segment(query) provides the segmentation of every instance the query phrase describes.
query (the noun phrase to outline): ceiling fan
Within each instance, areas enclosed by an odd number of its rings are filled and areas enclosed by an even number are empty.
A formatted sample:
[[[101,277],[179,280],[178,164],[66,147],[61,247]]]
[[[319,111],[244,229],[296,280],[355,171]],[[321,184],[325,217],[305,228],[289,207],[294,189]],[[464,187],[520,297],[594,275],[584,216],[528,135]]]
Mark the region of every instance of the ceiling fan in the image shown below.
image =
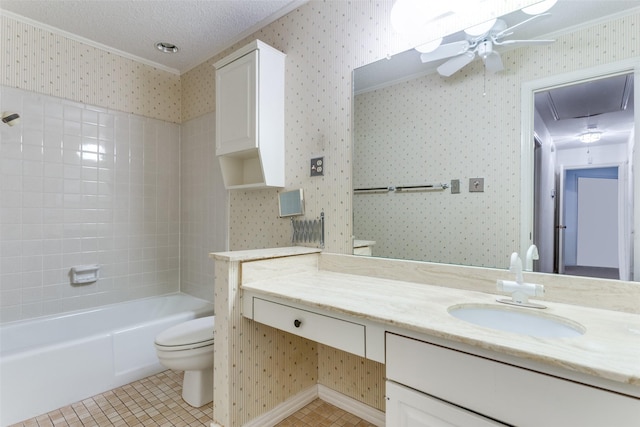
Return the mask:
[[[483,61],[487,70],[493,73],[498,72],[504,69],[500,54],[495,50],[495,46],[540,45],[552,43],[556,40],[504,40],[504,38],[512,35],[515,29],[536,19],[550,14],[546,13],[535,15],[508,28],[505,21],[498,18],[490,29],[478,35],[471,35],[467,32],[466,39],[441,45],[431,52],[421,53],[420,58],[423,63],[452,58],[437,67],[438,73],[443,76],[450,76],[472,62],[477,54]]]

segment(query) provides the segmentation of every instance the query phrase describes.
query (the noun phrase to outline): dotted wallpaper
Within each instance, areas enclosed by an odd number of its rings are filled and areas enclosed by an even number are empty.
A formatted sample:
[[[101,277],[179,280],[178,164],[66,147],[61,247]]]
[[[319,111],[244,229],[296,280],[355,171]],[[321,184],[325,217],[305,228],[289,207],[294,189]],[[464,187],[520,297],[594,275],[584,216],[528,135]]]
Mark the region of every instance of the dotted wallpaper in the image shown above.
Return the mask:
[[[368,1],[311,1],[179,77],[0,16],[1,55],[0,84],[174,123],[184,123],[215,112],[214,62],[257,37],[286,54],[285,161],[286,189],[305,189],[307,219],[326,213],[326,251],[349,254],[354,229],[358,238],[372,238],[352,224],[352,184],[361,182],[361,164],[352,165],[352,122],[369,120],[352,116],[351,70],[407,48],[406,43],[395,38],[388,22],[392,0]],[[485,96],[481,95],[485,75],[478,61],[448,79],[432,76],[402,86],[405,101],[421,109],[430,116],[420,124],[421,138],[407,138],[405,146],[396,153],[382,152],[377,156],[417,162],[416,168],[403,167],[403,180],[437,182],[461,178],[462,194],[452,195],[447,192],[375,196],[404,202],[394,204],[421,218],[419,224],[396,218],[407,230],[425,226],[430,218],[419,203],[428,200],[430,216],[440,212],[451,217],[444,230],[431,227],[426,234],[389,250],[397,252],[411,250],[444,257],[446,251],[460,262],[487,265],[503,263],[518,242],[520,111],[520,86],[522,82],[639,56],[640,13],[563,35],[553,45],[511,51],[505,58],[506,72],[495,76],[487,75]],[[270,409],[300,386],[285,368],[291,363],[288,337],[280,337],[274,346],[273,336],[261,329],[254,331],[254,349],[271,349],[265,353],[247,352],[232,362],[237,365],[230,397],[239,424]],[[381,410],[384,406],[384,369],[332,349],[301,342],[295,346],[303,366],[313,369],[304,381],[316,380]],[[290,245],[289,221],[277,217],[277,190],[235,191],[229,193],[230,212],[229,249],[233,250]],[[211,202],[197,204],[198,194],[189,194],[199,230],[205,230]],[[309,159],[318,156],[325,156],[325,176],[309,178]],[[467,177],[485,177],[485,193],[468,194]],[[254,384],[259,377],[266,396],[259,391],[246,401],[242,385]],[[207,155],[206,135],[213,135],[210,128],[199,133],[196,150]],[[190,238],[189,253],[196,252],[206,244],[196,239],[197,230]],[[389,168],[381,168],[374,178],[387,185]],[[208,162],[199,162],[198,171],[213,167],[217,159],[207,156]],[[358,196],[353,203],[374,203],[373,195]],[[211,271],[198,260],[201,277],[210,277]],[[273,377],[259,369],[270,365],[278,374]],[[443,119],[450,125],[445,128],[430,125]],[[386,89],[366,96],[384,98]],[[451,249],[440,246],[453,240],[458,241]],[[388,210],[388,205],[380,204],[369,209]],[[425,93],[421,98],[410,93],[411,89]],[[206,293],[194,280],[192,289]],[[244,324],[239,334],[250,332]],[[472,107],[465,112],[460,108],[463,104]],[[396,137],[378,125],[382,133]],[[190,175],[185,184],[198,177]],[[421,247],[426,240],[431,248]],[[278,359],[269,360],[276,351]],[[368,137],[381,139],[370,132]]]
[[[404,184],[413,184],[414,180],[436,182],[461,179],[463,193],[454,196],[446,192],[430,193],[356,196],[353,204],[374,203],[373,197],[378,197],[380,205],[366,207],[380,212],[390,209],[382,200],[402,197],[402,202],[393,204],[421,219],[420,228],[438,213],[452,218],[444,227],[430,227],[426,234],[393,248],[395,252],[422,251],[425,255],[467,264],[488,265],[506,265],[508,253],[519,246],[520,102],[520,84],[525,81],[638,55],[637,29],[639,16],[634,15],[562,37],[552,46],[511,51],[504,59],[507,69],[503,74],[486,76],[486,95],[483,69],[477,61],[449,79],[432,76],[405,85],[401,100],[392,100],[393,105],[403,109],[403,103],[412,103],[431,116],[418,125],[424,137],[411,143],[422,144],[420,149],[406,147],[378,154],[380,163],[397,156],[401,161],[418,161],[416,168],[402,167]],[[286,189],[303,188],[305,192],[307,217],[314,218],[323,210],[326,215],[326,251],[349,253],[352,231],[351,187],[360,184],[359,162],[355,163],[352,183],[352,120],[367,120],[351,116],[351,72],[355,68],[401,50],[388,25],[391,2],[322,2],[312,1],[182,76],[184,117],[188,118],[209,112],[214,106],[213,63],[256,37],[286,53]],[[277,218],[277,190],[236,191],[230,191],[230,249],[235,250],[289,245],[289,221]],[[384,368],[325,346],[318,348],[318,382],[384,411]],[[248,402],[241,391],[231,390],[229,408],[242,404],[243,412],[235,413],[240,423],[248,421],[246,413],[259,414],[273,407],[279,400],[271,396]],[[325,177],[308,177],[309,158],[325,156]],[[398,236],[397,221],[411,233],[415,234],[416,224],[399,218],[387,226],[391,241]],[[468,177],[485,177],[485,193],[467,193]],[[380,167],[376,182],[387,186],[389,168]],[[257,348],[270,345],[268,337],[257,337]],[[244,375],[245,385],[256,381],[255,373]],[[425,215],[422,198],[430,201],[429,216]],[[358,238],[369,239],[370,235],[360,235],[357,223],[353,228]],[[265,364],[281,370],[265,354]],[[431,126],[436,121],[449,123],[446,128]],[[291,396],[278,386],[281,399]],[[379,132],[396,137],[390,128]],[[384,97],[384,90],[369,97]],[[463,105],[472,107],[464,112]]]
[[[179,76],[64,37],[5,16],[0,14],[0,39],[3,45],[0,49],[3,65],[0,69],[0,84],[97,106],[176,123],[181,123],[181,88]]]
[[[406,193],[367,193],[354,195],[354,235],[359,239],[377,241],[372,253],[376,256],[482,266],[499,266],[506,252],[518,249],[519,199],[519,131],[515,126],[519,121],[519,110],[515,104],[521,87],[510,73],[483,76],[481,62],[474,62],[458,75],[446,80],[435,74],[356,96],[354,110],[354,188],[368,188],[449,183],[453,179],[460,180],[461,194],[451,194],[450,190]],[[469,178],[484,177],[485,190],[481,193],[469,193]]]
[[[329,252],[348,253],[351,249],[351,114],[351,69],[404,48],[392,36],[388,18],[391,2],[322,2],[312,1],[183,75],[183,109],[185,118],[205,113],[214,107],[212,102],[215,98],[213,63],[250,41],[257,38],[286,53],[285,100],[286,189],[303,188],[305,193],[306,218],[315,219],[324,211],[326,220],[325,233],[325,247]],[[277,190],[230,191],[230,249],[235,250],[289,245],[291,236],[290,220],[278,218]],[[310,158],[324,155],[325,161],[325,176],[309,178]]]

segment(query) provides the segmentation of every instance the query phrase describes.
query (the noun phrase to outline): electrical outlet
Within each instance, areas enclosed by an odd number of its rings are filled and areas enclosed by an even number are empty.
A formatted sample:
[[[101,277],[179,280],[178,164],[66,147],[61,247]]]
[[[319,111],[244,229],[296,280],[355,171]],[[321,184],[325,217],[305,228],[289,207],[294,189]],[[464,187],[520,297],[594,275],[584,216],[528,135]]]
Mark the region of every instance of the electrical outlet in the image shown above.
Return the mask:
[[[452,180],[451,181],[451,194],[459,194],[460,192],[460,180],[458,179],[454,179]]]
[[[484,192],[484,178],[470,178],[469,181],[469,192]]]
[[[311,177],[316,176],[323,176],[324,174],[324,157],[317,157],[319,158],[315,158],[311,159],[311,163],[310,174]]]

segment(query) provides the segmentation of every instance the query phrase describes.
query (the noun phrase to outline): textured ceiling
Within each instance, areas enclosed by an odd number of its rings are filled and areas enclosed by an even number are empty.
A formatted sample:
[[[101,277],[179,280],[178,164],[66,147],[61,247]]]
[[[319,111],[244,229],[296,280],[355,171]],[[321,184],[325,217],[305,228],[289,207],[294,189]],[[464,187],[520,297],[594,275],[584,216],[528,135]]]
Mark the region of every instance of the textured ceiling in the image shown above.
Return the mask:
[[[178,73],[184,72],[203,62],[238,41],[295,9],[308,0],[94,0],[0,0],[0,10],[27,18],[27,22],[32,21],[51,27],[114,50]],[[179,52],[175,54],[162,53],[154,47],[156,42],[169,42],[179,47]]]
[[[514,34],[505,39],[553,39],[558,35],[572,28],[607,19],[618,14],[640,9],[640,0],[558,0],[557,4],[549,11],[549,15],[522,26],[514,30]],[[384,59],[356,70],[356,80],[354,90],[358,93],[384,86],[393,81],[401,81],[410,76],[415,76],[429,74],[436,71],[436,67],[447,60],[425,63],[421,62],[419,53],[415,50],[409,50],[393,56],[390,60]],[[513,26],[531,17],[520,11],[516,11],[502,18],[508,26]],[[460,32],[446,36],[442,43],[448,43],[465,39],[465,34]],[[499,47],[497,51],[505,51],[507,47]]]

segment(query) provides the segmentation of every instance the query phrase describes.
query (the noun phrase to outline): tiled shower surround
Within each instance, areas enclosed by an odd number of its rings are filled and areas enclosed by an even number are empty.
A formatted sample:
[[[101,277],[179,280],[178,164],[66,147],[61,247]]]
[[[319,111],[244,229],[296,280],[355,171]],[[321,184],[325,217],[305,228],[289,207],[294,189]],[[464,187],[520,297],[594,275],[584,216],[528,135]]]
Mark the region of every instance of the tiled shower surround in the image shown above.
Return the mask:
[[[0,91],[0,111],[19,111],[22,121],[14,127],[2,125],[0,132],[0,279],[1,322],[51,314],[175,291],[179,288],[180,202],[180,125],[1,86]],[[70,285],[68,273],[73,265],[100,264],[100,281],[85,285]]]

